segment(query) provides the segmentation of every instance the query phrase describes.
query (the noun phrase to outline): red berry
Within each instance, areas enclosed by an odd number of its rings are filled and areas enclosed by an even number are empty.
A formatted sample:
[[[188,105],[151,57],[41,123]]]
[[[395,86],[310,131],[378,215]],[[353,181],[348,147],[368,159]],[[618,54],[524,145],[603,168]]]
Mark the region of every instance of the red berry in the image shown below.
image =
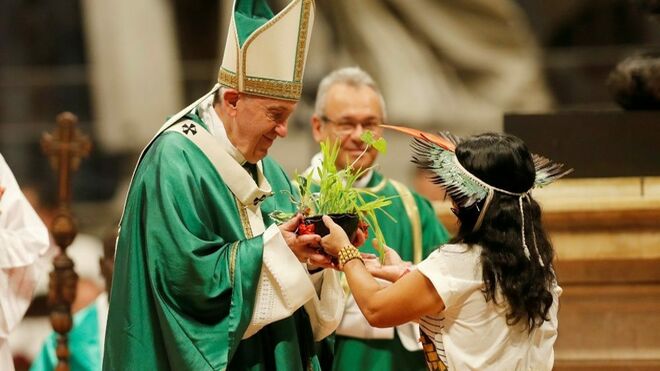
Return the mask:
[[[314,224],[307,224],[301,223],[298,227],[298,235],[302,235],[311,234],[315,233],[315,228]]]

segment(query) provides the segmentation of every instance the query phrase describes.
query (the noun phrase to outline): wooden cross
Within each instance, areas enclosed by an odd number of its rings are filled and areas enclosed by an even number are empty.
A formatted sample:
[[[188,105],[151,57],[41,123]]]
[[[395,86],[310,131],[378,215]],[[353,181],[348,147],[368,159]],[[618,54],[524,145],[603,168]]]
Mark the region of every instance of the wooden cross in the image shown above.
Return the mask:
[[[59,362],[55,371],[66,371],[70,369],[69,364],[68,333],[72,327],[72,320],[71,307],[76,295],[76,288],[78,277],[75,272],[73,261],[66,255],[66,249],[73,241],[77,233],[77,229],[70,210],[72,173],[78,169],[81,159],[89,154],[91,150],[91,141],[76,128],[78,120],[76,116],[68,112],[63,112],[56,117],[57,125],[54,134],[44,133],[41,140],[41,146],[43,151],[49,159],[51,165],[58,175],[58,211],[49,229],[60,251],[53,261],[54,270],[50,274],[48,301],[51,308],[50,320],[54,330],[59,334],[56,352]]]

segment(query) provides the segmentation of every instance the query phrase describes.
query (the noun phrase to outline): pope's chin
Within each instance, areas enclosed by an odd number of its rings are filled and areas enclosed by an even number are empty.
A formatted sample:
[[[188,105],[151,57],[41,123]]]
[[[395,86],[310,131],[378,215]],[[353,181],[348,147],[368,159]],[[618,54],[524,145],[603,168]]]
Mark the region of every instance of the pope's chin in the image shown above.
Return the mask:
[[[254,161],[249,161],[255,163],[261,160],[265,157],[266,157],[271,146],[269,145],[270,146],[260,148],[255,150],[254,155]]]

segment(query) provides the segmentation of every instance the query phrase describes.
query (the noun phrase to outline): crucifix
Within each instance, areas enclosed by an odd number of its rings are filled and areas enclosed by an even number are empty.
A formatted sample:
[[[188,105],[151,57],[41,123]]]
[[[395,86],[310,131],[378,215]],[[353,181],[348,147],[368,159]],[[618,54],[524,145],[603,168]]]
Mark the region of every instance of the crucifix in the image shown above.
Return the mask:
[[[66,255],[66,249],[73,241],[77,233],[77,229],[70,210],[72,173],[78,169],[81,159],[89,154],[91,149],[91,141],[76,128],[78,120],[74,114],[67,112],[63,112],[56,117],[57,126],[53,134],[44,133],[41,140],[41,147],[58,176],[58,211],[49,229],[59,249],[59,253],[53,260],[54,269],[50,274],[48,302],[51,309],[50,320],[53,328],[58,334],[56,353],[58,360],[56,371],[66,371],[70,369],[69,364],[68,333],[72,326],[71,306],[76,296],[76,288],[78,277],[75,272],[73,261]]]

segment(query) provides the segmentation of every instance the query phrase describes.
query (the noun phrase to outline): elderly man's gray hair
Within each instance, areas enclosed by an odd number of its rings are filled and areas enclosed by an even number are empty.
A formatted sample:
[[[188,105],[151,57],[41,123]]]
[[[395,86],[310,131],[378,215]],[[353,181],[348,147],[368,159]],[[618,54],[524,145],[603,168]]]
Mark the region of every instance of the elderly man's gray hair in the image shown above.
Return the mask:
[[[334,71],[322,79],[319,85],[316,98],[315,107],[315,114],[319,117],[325,116],[326,96],[331,87],[337,84],[345,84],[349,86],[356,87],[366,86],[372,89],[379,97],[383,120],[386,120],[386,108],[384,99],[372,77],[363,70],[358,67],[346,67]]]

